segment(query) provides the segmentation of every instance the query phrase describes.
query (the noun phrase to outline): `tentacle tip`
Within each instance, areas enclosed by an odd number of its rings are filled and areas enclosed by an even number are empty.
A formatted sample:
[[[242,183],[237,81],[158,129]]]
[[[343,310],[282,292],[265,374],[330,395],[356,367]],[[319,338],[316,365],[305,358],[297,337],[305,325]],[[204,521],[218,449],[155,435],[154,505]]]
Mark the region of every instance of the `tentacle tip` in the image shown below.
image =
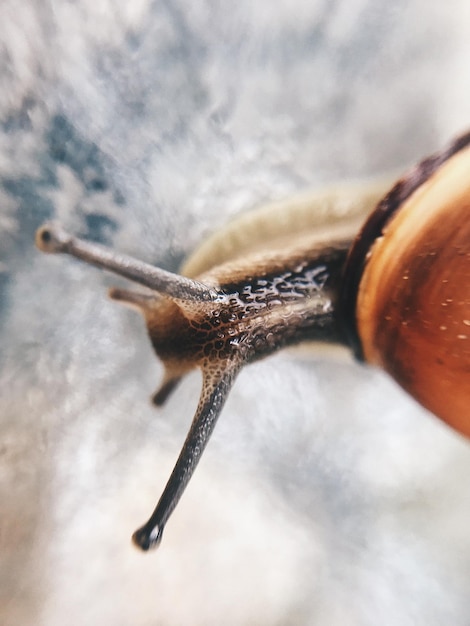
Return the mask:
[[[167,372],[161,385],[156,391],[151,398],[151,402],[152,402],[154,406],[159,407],[163,406],[169,397],[175,389],[181,380],[181,375],[175,376]]]
[[[66,251],[66,250],[71,238],[69,234],[56,224],[52,223],[46,223],[36,231],[36,235],[35,239],[36,245],[42,252],[49,253],[58,253]]]
[[[160,407],[164,405],[168,395],[165,390],[161,389],[158,389],[151,397],[151,403],[156,407]]]
[[[149,529],[147,526],[143,526],[134,532],[132,536],[132,540],[135,546],[139,548],[144,551],[157,548],[161,542],[163,531],[163,526],[155,526]]]
[[[119,301],[123,300],[122,294],[120,289],[116,287],[113,287],[108,289],[108,297],[113,300]]]
[[[166,402],[171,393],[176,386],[179,381],[171,381],[167,383],[163,383],[151,397],[152,404],[156,407],[162,407]]]

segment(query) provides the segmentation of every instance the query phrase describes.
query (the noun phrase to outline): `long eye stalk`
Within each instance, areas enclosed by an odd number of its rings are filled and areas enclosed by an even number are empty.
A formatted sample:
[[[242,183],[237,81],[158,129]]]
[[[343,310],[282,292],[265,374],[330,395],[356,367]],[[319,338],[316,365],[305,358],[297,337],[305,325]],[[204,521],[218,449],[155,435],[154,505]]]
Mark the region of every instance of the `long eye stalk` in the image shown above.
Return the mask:
[[[148,521],[133,534],[133,540],[136,546],[144,550],[157,547],[161,540],[165,524],[175,508],[187,485],[195,469],[211,435],[239,368],[238,364],[228,363],[223,371],[212,372],[203,372],[203,385],[198,407],[188,434],[178,459],[161,497],[154,511]]]
[[[199,282],[164,270],[137,260],[125,255],[116,253],[98,245],[87,242],[72,236],[55,224],[46,224],[36,233],[36,243],[39,249],[47,253],[65,253],[101,268],[106,269],[172,298],[200,302],[209,302],[218,299],[221,295]]]

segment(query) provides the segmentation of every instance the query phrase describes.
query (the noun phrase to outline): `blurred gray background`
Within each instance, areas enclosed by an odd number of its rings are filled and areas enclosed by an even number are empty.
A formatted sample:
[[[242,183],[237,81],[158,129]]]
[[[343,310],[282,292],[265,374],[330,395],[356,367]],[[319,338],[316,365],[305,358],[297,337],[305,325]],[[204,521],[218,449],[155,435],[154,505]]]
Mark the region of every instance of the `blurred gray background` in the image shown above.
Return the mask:
[[[46,219],[56,219],[75,232],[171,270],[208,234],[237,214],[259,204],[341,180],[369,178],[404,169],[470,126],[470,4],[465,0],[431,3],[426,0],[263,0],[232,3],[198,0],[75,1],[3,0],[0,9],[0,622],[5,625],[219,626],[267,625],[366,626],[467,626],[470,622],[470,445],[415,404],[384,375],[352,363],[288,351],[248,368],[239,376],[202,463],[167,528],[160,551],[142,555],[130,545],[130,534],[150,513],[174,463],[196,405],[200,383],[197,373],[187,378],[162,411],[153,410],[148,401],[163,371],[152,354],[140,316],[107,300],[105,290],[117,280],[69,259],[45,257],[33,247],[34,230]]]

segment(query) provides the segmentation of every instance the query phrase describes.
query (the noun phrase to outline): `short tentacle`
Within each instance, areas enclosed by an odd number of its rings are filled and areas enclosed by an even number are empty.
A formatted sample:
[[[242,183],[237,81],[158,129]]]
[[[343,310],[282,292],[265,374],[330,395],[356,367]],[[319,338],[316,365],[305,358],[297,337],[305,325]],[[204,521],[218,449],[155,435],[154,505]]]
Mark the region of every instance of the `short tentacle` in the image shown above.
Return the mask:
[[[152,402],[155,406],[159,407],[163,405],[179,384],[183,376],[166,376],[163,380],[159,387],[152,397]]]

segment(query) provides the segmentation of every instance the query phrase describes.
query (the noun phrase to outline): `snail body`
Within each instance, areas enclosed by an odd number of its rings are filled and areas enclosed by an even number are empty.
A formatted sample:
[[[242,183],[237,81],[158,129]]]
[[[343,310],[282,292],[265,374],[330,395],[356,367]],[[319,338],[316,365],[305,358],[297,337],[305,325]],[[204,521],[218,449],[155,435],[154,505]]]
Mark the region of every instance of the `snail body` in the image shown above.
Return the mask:
[[[465,435],[470,435],[470,319],[470,135],[463,136],[442,153],[424,161],[402,179],[387,194],[385,185],[337,190],[259,210],[241,219],[201,247],[187,262],[179,276],[71,236],[54,225],[46,225],[37,232],[37,245],[42,251],[67,253],[144,285],[148,291],[111,290],[111,297],[138,308],[144,314],[151,343],[166,368],[163,381],[152,400],[161,406],[184,374],[195,367],[202,369],[203,385],[198,407],[175,468],[151,517],[133,536],[135,544],[145,550],[160,543],[164,526],[181,496],[208,441],[232,385],[241,367],[285,347],[310,340],[350,346],[357,357],[386,370],[419,402]],[[371,213],[357,236],[358,220]]]

